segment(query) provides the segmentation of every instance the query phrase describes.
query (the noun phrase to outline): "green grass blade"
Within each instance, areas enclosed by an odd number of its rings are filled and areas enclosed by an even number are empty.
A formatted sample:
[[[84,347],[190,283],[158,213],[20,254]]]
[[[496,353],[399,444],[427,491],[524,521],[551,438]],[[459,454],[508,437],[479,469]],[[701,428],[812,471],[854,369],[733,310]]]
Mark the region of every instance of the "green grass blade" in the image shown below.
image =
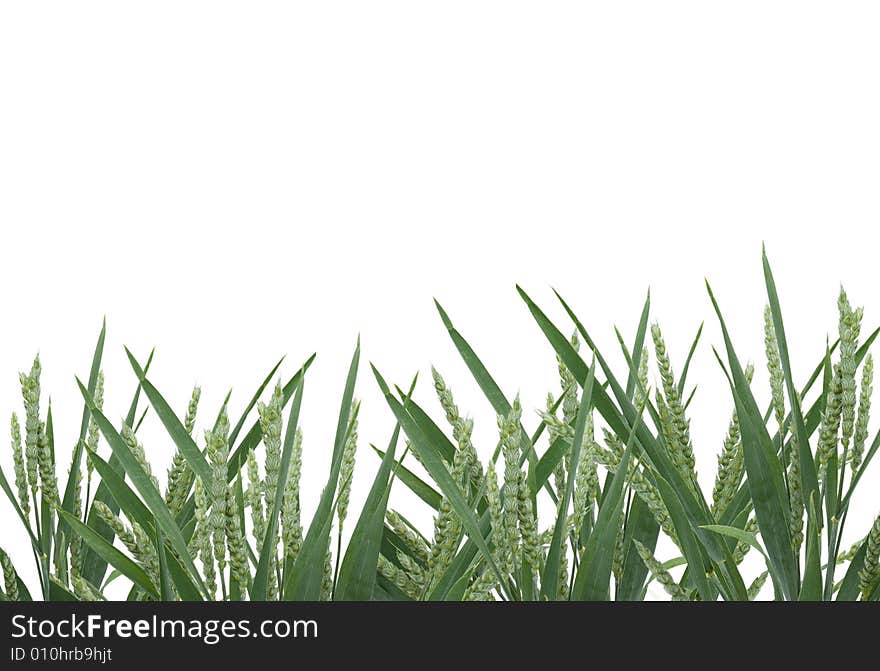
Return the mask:
[[[633,540],[637,540],[653,552],[655,550],[660,528],[646,504],[640,496],[635,496],[632,501],[629,514],[626,521],[626,527],[624,541],[624,558],[622,575],[616,587],[615,598],[619,601],[634,601],[641,600],[642,587],[648,575],[648,569],[634,548]]]
[[[542,487],[549,479],[552,475],[556,467],[568,452],[569,444],[565,439],[560,437],[554,440],[538,461],[535,471],[536,488]]]
[[[619,465],[610,483],[603,503],[600,507],[595,526],[586,543],[582,560],[579,566],[572,591],[571,599],[578,601],[608,601],[610,594],[609,590],[616,536],[620,528],[624,495],[624,488],[633,450],[633,441],[630,439]]]
[[[845,575],[841,582],[836,599],[838,601],[858,601],[860,590],[860,579],[859,574],[863,567],[867,548],[867,542],[862,542],[852,559]]]
[[[418,423],[426,437],[428,443],[447,464],[451,464],[457,449],[442,430],[418,404],[411,399],[401,399],[405,404],[408,412]]]
[[[508,415],[511,408],[510,404],[482,362],[468,343],[460,334],[453,325],[446,312],[440,304],[435,299],[435,305],[446,328],[456,348],[486,397],[490,402],[497,414],[502,415]]]
[[[50,576],[49,585],[49,591],[48,600],[54,602],[77,602],[80,600],[72,593],[54,576]]]
[[[160,600],[164,602],[169,602],[174,600],[174,593],[171,586],[172,580],[169,574],[168,564],[166,556],[164,541],[162,537],[161,530],[157,530],[156,546],[159,560],[160,596]]]
[[[782,467],[755,401],[738,358],[735,352],[719,306],[707,282],[706,286],[713,306],[720,322],[732,378],[730,382],[741,430],[744,459],[748,485],[762,537],[767,546],[767,553],[775,575],[779,577],[781,589],[788,600],[795,599],[799,590],[798,568],[793,551],[790,529],[790,512],[788,496]]]
[[[164,552],[165,555],[168,573],[180,599],[187,602],[196,602],[205,601],[203,596],[186,571],[177,560],[172,553]]]
[[[156,588],[142,568],[107,541],[99,534],[66,511],[58,510],[60,514],[70,526],[74,532],[82,537],[83,541],[87,544],[106,561],[134,583],[156,598],[160,596]]]
[[[466,541],[428,597],[428,601],[439,601],[446,600],[449,593],[462,576],[472,567],[476,558],[482,551],[475,540],[469,537]],[[488,538],[491,531],[491,524],[488,509],[481,514],[478,521],[481,538]]]
[[[390,490],[390,480],[394,459],[394,453],[399,439],[400,423],[396,422],[388,448],[383,458],[352,535],[340,569],[336,586],[335,599],[346,601],[369,601],[375,589],[378,561],[382,542],[385,517]],[[414,379],[406,398],[410,397],[416,384]]]
[[[646,298],[640,317],[632,350],[632,359],[636,364],[636,371],[631,370],[627,379],[626,390],[627,396],[632,398],[636,387],[638,364],[641,361],[650,313],[650,290],[649,288]]]
[[[852,495],[856,486],[864,474],[868,466],[880,447],[880,430],[878,430],[858,470],[852,479],[846,495],[842,498],[841,509],[847,509]]]
[[[568,524],[568,512],[573,493],[574,483],[583,442],[587,418],[592,411],[591,399],[595,376],[595,359],[589,370],[576,418],[575,429],[571,449],[570,462],[564,490],[558,504],[553,534],[541,575],[541,597],[546,600],[555,600],[557,595],[562,552],[566,551],[564,545],[566,528]]]
[[[480,388],[498,415],[507,416],[511,410],[511,405],[483,363],[469,344],[454,327],[448,315],[439,303],[435,299],[435,305],[448,332],[457,350]],[[522,449],[530,462],[537,462],[537,456],[526,432],[522,429]]]
[[[481,530],[479,522],[458,486],[434,448],[427,444],[427,439],[420,427],[391,392],[384,380],[376,368],[372,367],[374,374],[387,401],[403,430],[409,438],[413,448],[419,456],[423,464],[461,519],[469,538],[475,542],[488,565],[501,583],[505,584],[505,579],[494,560]]]
[[[320,598],[324,559],[329,547],[333,518],[334,500],[337,489],[343,449],[349,427],[349,421],[360,356],[360,343],[358,339],[347,377],[338,420],[329,477],[299,553],[290,570],[285,569],[285,582],[283,594],[285,600],[308,601]]]
[[[678,392],[680,397],[684,397],[684,390],[689,369],[692,360],[697,348],[705,324],[701,322],[687,355],[681,373],[678,383]]]
[[[763,556],[767,559],[767,553],[761,545],[757,538],[757,534],[745,530],[741,528],[724,525],[713,525],[703,525],[702,528],[734,539],[740,542],[745,543],[755,549]]]
[[[113,530],[108,526],[94,510],[95,502],[100,501],[109,507],[114,513],[118,513],[118,506],[104,483],[100,481],[86,517],[87,524],[103,537],[111,543],[114,536]],[[88,547],[84,547],[83,575],[92,585],[99,585],[103,581],[107,565],[105,561]],[[127,412],[126,422],[129,426],[133,425],[136,416],[141,390],[141,385],[138,381]],[[111,467],[120,474],[124,473],[118,458],[112,453],[108,462]],[[155,356],[155,350],[151,350],[144,368],[145,375],[149,370]]]
[[[43,495],[40,500],[41,511],[40,520],[42,527],[40,535],[41,547],[41,559],[43,563],[43,583],[48,589],[50,573],[50,559],[52,555],[52,549],[54,533],[53,529],[55,514],[53,504]],[[55,468],[54,426],[51,401],[47,411],[45,430],[50,452],[52,456],[52,468]]]
[[[136,521],[146,530],[155,532],[155,522],[152,514],[133,490],[128,486],[123,477],[96,453],[90,451],[89,453],[96,470],[107,487],[117,505],[117,511],[122,510],[129,519]]]
[[[264,379],[244,409],[229,435],[229,444],[234,445],[245,423],[248,416],[255,406],[261,396],[284,361],[285,357],[281,357]]]
[[[11,488],[1,465],[0,467],[0,485],[12,505],[28,534],[31,544],[35,551],[39,552],[39,543],[31,528],[29,521],[22,509],[16,495]]]
[[[438,509],[442,500],[442,495],[431,486],[408,469],[399,461],[394,461],[392,468],[395,477],[408,487],[411,491],[434,510]],[[384,458],[387,453],[371,445],[372,448],[380,458]]]
[[[538,325],[565,365],[582,386],[588,375],[589,368],[583,360],[574,349],[569,341],[555,325],[548,319],[544,313],[521,288],[517,287],[518,291]],[[601,385],[593,385],[592,398],[593,405],[614,432],[619,436],[625,436],[629,433],[628,424]],[[584,329],[578,328],[579,332],[587,341],[587,345],[595,355],[598,363],[608,376],[609,370],[600,353]]]
[[[815,465],[809,443],[809,438],[800,405],[800,400],[793,379],[785,330],[774,278],[765,250],[762,254],[764,272],[770,308],[789,400],[794,431],[798,439],[798,454],[803,496],[805,501],[815,500],[817,503],[820,499],[820,493]]]
[[[191,557],[186,543],[162,496],[114,427],[94,404],[93,399],[81,382],[77,380],[81,392],[89,404],[92,414],[102,434],[133,484],[154,516],[157,525],[169,540],[187,569],[195,578],[200,588],[204,591],[205,587]]]
[[[798,601],[822,601],[821,544],[820,528],[817,522],[822,520],[815,508],[815,496],[809,500],[808,511],[807,529],[805,538],[806,544],[804,575],[803,581],[798,597]],[[837,558],[833,557],[832,562]],[[829,592],[829,601],[831,596]]]
[[[82,453],[82,446],[87,434],[90,416],[87,404],[84,404],[79,437],[74,449],[71,468],[64,491],[61,507],[69,512],[73,512],[76,484],[76,479],[73,475],[80,472],[80,468]],[[88,383],[89,394],[94,395],[100,371],[106,334],[106,317],[103,322],[93,354]],[[63,520],[59,520],[56,532],[56,554],[60,556],[66,552],[69,542],[70,534]]]
[[[666,505],[681,546],[682,552],[687,560],[689,569],[688,578],[694,582],[701,599],[708,601],[714,600],[715,595],[706,577],[707,567],[698,539],[677,494],[669,483],[660,474],[654,474],[655,483],[662,498]]]
[[[232,482],[241,470],[249,452],[257,446],[263,437],[258,419],[235,449],[229,459],[227,477],[228,482]],[[313,353],[283,387],[282,391],[285,406],[290,400],[305,374],[317,356]]]
[[[276,491],[273,495],[273,505],[266,526],[266,532],[260,552],[251,590],[251,600],[258,601],[265,601],[267,596],[268,576],[271,569],[271,558],[276,554],[276,532],[288,476],[293,446],[297,430],[304,389],[304,378],[300,378],[290,411],[283,445]]]
[[[196,475],[204,482],[212,482],[212,471],[207,461],[179,419],[165,399],[146,377],[144,372],[130,351],[126,348],[125,350],[131,365],[149,401],[165,427],[169,435]]]

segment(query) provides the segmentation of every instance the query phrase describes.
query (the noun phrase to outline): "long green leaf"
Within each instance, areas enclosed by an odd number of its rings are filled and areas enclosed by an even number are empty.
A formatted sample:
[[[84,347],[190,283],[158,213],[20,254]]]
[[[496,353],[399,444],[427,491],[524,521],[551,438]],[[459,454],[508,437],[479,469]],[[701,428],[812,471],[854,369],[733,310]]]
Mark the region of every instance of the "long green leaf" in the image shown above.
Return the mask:
[[[80,471],[82,448],[88,429],[90,414],[87,404],[84,404],[79,437],[73,451],[70,473],[68,477],[62,501],[62,509],[73,512],[76,488]],[[89,393],[94,396],[100,371],[106,334],[106,317],[103,322],[93,354],[88,383]],[[64,520],[59,520],[58,527],[56,531],[56,556],[63,556],[69,544],[70,535]]]
[[[730,537],[740,542],[745,543],[757,550],[763,556],[767,559],[767,553],[757,539],[757,534],[745,530],[741,528],[725,525],[704,525],[702,528],[715,532],[722,535]]]
[[[180,564],[173,554],[166,552],[165,556],[168,572],[179,597],[183,601],[197,602],[204,601],[204,598],[190,576]]]
[[[39,552],[39,543],[31,528],[28,518],[24,513],[20,505],[16,495],[11,488],[1,465],[0,467],[0,486],[8,498],[26,530],[30,538],[31,544],[35,551]]]
[[[677,386],[679,395],[683,397],[688,372],[694,355],[700,340],[704,327],[704,323],[701,322],[687,354]]]
[[[384,522],[390,490],[389,480],[394,462],[394,453],[399,439],[400,423],[396,422],[389,444],[349,542],[348,547],[341,565],[334,598],[343,601],[366,601],[370,599],[375,589],[378,562],[383,536]],[[414,379],[406,398],[411,397],[416,381]]]
[[[636,370],[631,370],[627,379],[626,392],[628,397],[632,398],[636,387],[638,366],[641,361],[641,356],[643,355],[644,345],[650,313],[650,308],[651,298],[649,289],[642,309],[632,350],[632,359],[636,364]]]
[[[384,380],[376,368],[372,367],[374,375],[391,409],[421,460],[423,464],[461,519],[466,532],[482,553],[485,560],[500,582],[504,584],[505,580],[494,559],[480,528],[480,524],[461,491],[434,448],[427,444],[427,439],[419,426],[390,391]]]
[[[858,600],[860,589],[860,578],[859,574],[864,566],[864,562],[867,548],[867,542],[862,542],[852,559],[841,583],[837,595],[836,600],[841,601],[854,601]]]
[[[59,509],[59,513],[71,527],[73,532],[81,536],[84,542],[88,545],[107,562],[118,570],[135,584],[142,588],[154,597],[159,598],[158,591],[142,568],[107,541],[99,534],[66,511]]]
[[[122,510],[130,520],[136,521],[144,529],[148,531],[154,530],[155,524],[152,513],[125,481],[123,476],[115,470],[95,452],[89,450],[89,455],[92,460],[96,470],[107,487],[117,505],[117,510]]]
[[[329,477],[297,558],[289,570],[285,569],[285,582],[283,596],[285,600],[314,601],[320,598],[324,560],[329,547],[333,512],[333,504],[337,488],[343,448],[349,428],[349,420],[360,356],[360,343],[359,338],[347,375],[338,421]]]
[[[731,386],[741,430],[744,459],[749,489],[754,506],[758,525],[767,548],[768,556],[775,575],[779,576],[782,590],[787,599],[795,599],[799,590],[798,569],[794,556],[790,530],[790,509],[783,469],[750,389],[741,365],[735,352],[719,306],[707,281],[706,285],[713,306],[720,322],[732,377]]]
[[[130,351],[126,348],[125,350],[131,365],[147,397],[166,429],[168,433],[194,473],[204,482],[212,482],[212,471],[207,461],[179,419],[165,399],[145,376],[144,372]]]
[[[586,543],[582,560],[579,566],[572,591],[571,600],[582,601],[605,601],[609,599],[609,588],[616,537],[621,523],[624,489],[633,449],[633,441],[630,440],[609,486],[604,502],[600,507],[595,526]]]
[[[799,601],[822,601],[821,548],[821,539],[819,526],[817,522],[821,519],[815,508],[815,496],[809,500],[806,539],[806,550],[803,582],[798,597]],[[831,563],[833,564],[836,557],[833,557]]]
[[[281,357],[278,361],[266,376],[249,401],[229,435],[228,441],[230,445],[234,445],[241,431],[248,416],[282,364],[285,357]]]
[[[498,415],[507,416],[511,410],[511,405],[490,373],[468,342],[461,335],[453,325],[448,315],[439,303],[435,299],[435,305],[446,328],[456,348],[481,390],[489,401]],[[537,463],[537,456],[527,433],[522,429],[521,433],[522,452],[531,463]]]
[[[199,587],[206,593],[204,584],[193,562],[186,543],[162,496],[114,427],[95,405],[91,396],[81,382],[77,380],[81,392],[89,404],[92,415],[105,439],[108,443],[136,489],[154,515],[157,524],[171,543],[187,569],[194,576]]]
[[[815,465],[809,443],[809,438],[801,409],[800,400],[794,383],[781,309],[771,268],[765,250],[762,254],[764,272],[770,308],[789,400],[791,407],[791,417],[793,421],[795,434],[798,439],[798,454],[803,497],[805,501],[819,501],[820,493]],[[821,525],[821,520],[817,523]]]
[[[290,411],[283,446],[276,490],[273,494],[273,503],[266,525],[266,529],[251,590],[251,599],[255,601],[266,601],[269,571],[272,570],[271,559],[275,556],[277,542],[276,533],[290,466],[291,457],[297,429],[304,390],[305,379],[301,377]]]
[[[438,509],[442,500],[442,495],[431,486],[404,466],[401,461],[395,461],[392,466],[395,477],[403,483],[417,496],[434,510]],[[384,458],[386,453],[378,448],[372,447],[380,458]]]
[[[683,553],[688,562],[688,578],[693,581],[702,600],[714,600],[715,596],[712,591],[706,578],[707,568],[697,537],[677,494],[665,478],[658,474],[654,474],[655,483],[662,498],[666,504]]]
[[[86,517],[87,524],[108,541],[112,543],[114,535],[112,528],[107,525],[95,511],[95,503],[99,501],[107,505],[115,514],[120,510],[104,482],[99,482],[94,498],[89,507]],[[107,563],[87,546],[84,550],[83,567],[83,574],[87,581],[94,585],[102,584],[106,571]],[[142,385],[138,382],[131,400],[125,420],[129,426],[134,424]],[[124,472],[116,455],[112,453],[108,464],[120,474]],[[144,372],[148,373],[154,358],[155,350],[151,350],[144,368]]]
[[[622,575],[617,584],[615,598],[619,601],[632,601],[641,600],[642,587],[648,574],[648,569],[634,548],[633,540],[637,540],[653,552],[655,548],[659,535],[660,528],[647,505],[640,496],[636,496],[632,500],[629,514],[626,521],[626,527],[624,541],[624,558]]]
[[[262,438],[261,426],[258,419],[256,420],[229,458],[227,473],[227,481],[231,483],[240,471],[247,458],[247,454],[257,446]],[[282,389],[283,398],[285,406],[289,402],[303,377],[317,356],[313,353],[287,382]]]
[[[595,359],[590,368],[577,414],[574,434],[571,449],[570,462],[564,491],[557,506],[557,514],[553,534],[541,575],[541,597],[546,600],[553,600],[557,597],[561,560],[561,556],[565,549],[563,543],[568,524],[568,510],[573,494],[575,477],[585,433],[586,421],[592,410],[591,399],[595,376]]]

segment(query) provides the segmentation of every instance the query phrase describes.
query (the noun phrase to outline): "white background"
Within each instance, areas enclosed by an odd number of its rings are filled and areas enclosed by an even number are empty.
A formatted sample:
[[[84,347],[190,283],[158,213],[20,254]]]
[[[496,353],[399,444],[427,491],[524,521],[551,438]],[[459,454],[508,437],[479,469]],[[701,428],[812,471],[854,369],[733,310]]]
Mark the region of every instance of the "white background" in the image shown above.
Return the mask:
[[[817,362],[836,323],[835,298],[841,280],[856,303],[866,305],[865,331],[878,323],[876,258],[880,159],[880,90],[877,86],[880,16],[876,3],[702,2],[531,3],[511,2],[196,3],[3,3],[0,14],[0,278],[3,317],[0,353],[0,407],[5,415],[20,407],[17,373],[42,354],[44,398],[52,397],[61,471],[78,432],[81,404],[73,375],[85,376],[102,316],[109,318],[106,361],[108,415],[122,417],[135,384],[121,347],[128,344],[141,358],[158,346],[151,378],[182,413],[193,382],[203,385],[203,417],[212,416],[229,386],[237,410],[281,353],[288,375],[314,350],[303,413],[306,452],[305,505],[310,510],[323,484],[345,371],[358,333],[365,358],[400,385],[422,372],[417,398],[441,418],[428,383],[430,362],[444,372],[463,409],[475,417],[478,449],[486,457],[495,444],[495,417],[454,352],[430,300],[438,297],[509,396],[520,391],[531,427],[548,391],[557,387],[554,356],[513,289],[518,281],[568,330],[549,288],[562,290],[618,367],[614,323],[631,338],[647,287],[678,367],[701,320],[708,326],[690,378],[700,386],[691,411],[700,475],[708,488],[730,409],[729,392],[708,345],[721,343],[702,280],[711,278],[742,357],[759,362],[756,389],[768,399],[763,367],[761,241],[766,241],[779,284],[796,373],[801,380]],[[365,363],[361,370],[362,438],[353,507],[358,508],[377,463],[367,443],[386,444],[393,423]],[[22,567],[32,560],[8,505],[2,505],[3,544]],[[172,447],[152,417],[142,432],[157,471],[164,472]],[[864,491],[850,520],[851,535],[864,532],[879,501]],[[425,508],[400,495],[395,502],[430,530]]]

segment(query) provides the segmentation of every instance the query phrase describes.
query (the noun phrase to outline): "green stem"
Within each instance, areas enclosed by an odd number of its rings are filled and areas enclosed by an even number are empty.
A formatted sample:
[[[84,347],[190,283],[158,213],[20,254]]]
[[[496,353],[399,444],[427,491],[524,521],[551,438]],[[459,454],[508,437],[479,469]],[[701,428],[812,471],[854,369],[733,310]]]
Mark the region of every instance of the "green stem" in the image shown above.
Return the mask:
[[[836,517],[833,517],[828,529],[828,567],[826,571],[826,578],[823,599],[830,602],[833,591],[838,539],[838,530],[840,523]]]
[[[342,527],[340,524],[337,537],[337,551],[335,561],[335,565],[333,577],[333,582],[331,592],[331,601],[334,600],[337,580],[340,566],[340,562],[342,542]]]

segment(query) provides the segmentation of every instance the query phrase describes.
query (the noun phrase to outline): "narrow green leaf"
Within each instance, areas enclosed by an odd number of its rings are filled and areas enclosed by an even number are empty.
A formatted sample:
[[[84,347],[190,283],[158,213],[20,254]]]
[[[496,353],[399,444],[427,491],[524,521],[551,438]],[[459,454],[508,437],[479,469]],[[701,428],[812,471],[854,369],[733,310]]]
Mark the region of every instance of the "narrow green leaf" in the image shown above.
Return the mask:
[[[649,288],[646,298],[640,317],[632,350],[632,359],[636,364],[636,371],[631,370],[627,379],[626,392],[628,397],[632,399],[636,387],[638,366],[641,361],[647,329],[650,312],[650,290]]]
[[[174,600],[174,594],[171,587],[172,580],[169,574],[168,563],[166,557],[165,546],[161,530],[157,530],[156,546],[159,560],[160,578],[160,600],[164,602],[169,602]]]
[[[510,413],[511,405],[483,363],[469,344],[454,327],[447,314],[440,304],[435,299],[435,305],[448,332],[457,350],[480,388],[495,410],[496,414],[506,416]],[[537,460],[533,445],[530,441],[527,432],[521,431],[523,452],[529,460]]]
[[[821,541],[819,525],[816,520],[821,520],[815,508],[815,496],[809,500],[806,540],[806,550],[803,582],[798,597],[798,601],[822,601],[821,551]]]
[[[446,600],[447,596],[461,577],[473,566],[476,559],[481,551],[478,542],[469,536],[437,584],[428,596],[428,601],[439,601]],[[488,538],[491,531],[491,523],[488,510],[484,510],[478,521],[479,526],[480,538]]]
[[[563,544],[568,522],[568,511],[574,488],[574,482],[583,442],[587,419],[592,411],[592,390],[595,378],[595,358],[589,370],[576,418],[575,429],[571,447],[570,464],[563,493],[557,506],[557,512],[553,535],[541,575],[541,597],[546,600],[556,600],[561,560],[561,555],[565,550]]]
[[[99,534],[84,524],[80,520],[64,510],[59,510],[59,513],[71,527],[74,533],[80,535],[89,546],[107,562],[118,570],[135,584],[142,588],[154,597],[159,598],[159,593],[142,568],[107,541]]]
[[[259,444],[262,438],[262,434],[259,420],[256,420],[229,458],[227,480],[231,483],[240,471],[247,458],[247,454]],[[303,377],[317,356],[313,353],[283,387],[282,391],[285,406],[289,402]]]
[[[600,507],[595,527],[586,542],[582,560],[579,566],[572,591],[571,599],[578,601],[607,601],[609,597],[609,586],[611,575],[615,543],[621,521],[624,489],[633,449],[632,438],[628,444],[609,486],[604,502]]]
[[[172,553],[165,552],[165,557],[169,575],[173,583],[178,595],[182,601],[191,602],[197,602],[204,601],[204,597],[200,592],[198,588],[193,582],[191,578]]]
[[[862,542],[852,559],[845,575],[840,584],[836,599],[838,601],[858,601],[860,590],[860,578],[859,574],[864,566],[864,561],[867,548],[867,542]]]
[[[685,360],[678,383],[678,395],[683,397],[687,376],[691,362],[696,351],[705,324],[701,322],[694,339],[689,349],[688,354]]]
[[[349,370],[343,395],[336,431],[329,477],[297,558],[289,570],[285,569],[285,582],[283,594],[285,600],[306,601],[315,601],[320,597],[324,560],[329,547],[335,496],[337,489],[342,453],[349,426],[349,420],[360,355],[360,341],[358,340]]]
[[[126,348],[125,350],[131,365],[140,382],[145,394],[177,447],[195,474],[204,482],[212,482],[212,471],[207,461],[179,419],[165,399],[145,376],[144,372],[130,351]]]
[[[50,576],[49,585],[49,593],[48,600],[54,602],[77,602],[80,600],[73,594],[54,576]]]
[[[617,601],[634,601],[641,600],[642,587],[645,583],[649,571],[636,550],[632,540],[637,540],[653,552],[656,547],[660,529],[648,507],[641,497],[635,496],[632,500],[630,511],[626,521],[626,527],[624,541],[624,558],[622,575],[617,584],[615,596]]]
[[[229,435],[228,441],[230,445],[234,445],[241,431],[248,416],[253,409],[266,388],[286,358],[282,356],[266,376],[256,391],[252,396]]]
[[[442,500],[442,495],[431,486],[404,466],[401,461],[394,461],[392,467],[395,477],[408,487],[417,496],[423,501],[437,511]],[[373,450],[378,454],[380,458],[384,458],[387,453],[373,446]]]
[[[666,505],[683,553],[688,562],[688,577],[695,585],[702,600],[709,601],[714,600],[715,596],[706,578],[707,566],[702,553],[700,545],[678,495],[665,478],[655,472],[654,480],[662,499]]]
[[[90,416],[88,405],[84,404],[79,438],[75,446],[72,457],[71,468],[64,491],[61,507],[69,512],[73,512],[73,508],[77,479],[74,475],[80,473],[80,468],[83,445],[87,434]],[[89,393],[94,396],[100,371],[106,333],[106,317],[103,322],[93,354],[88,383]],[[56,532],[56,556],[62,556],[66,553],[69,542],[70,534],[63,520],[59,520]]]
[[[156,522],[171,543],[187,569],[195,577],[200,589],[205,590],[204,585],[191,557],[186,543],[162,496],[114,427],[94,404],[92,397],[78,379],[77,381],[81,392],[88,403],[93,417],[105,439],[108,443],[136,489],[154,515]]]
[[[109,507],[115,514],[120,510],[104,482],[100,482],[98,486],[93,500],[90,504],[86,519],[89,526],[111,543],[114,536],[113,530],[105,523],[95,511],[95,502],[100,501]],[[92,585],[99,585],[103,580],[107,566],[106,562],[88,547],[84,547],[83,575]],[[132,425],[135,419],[141,391],[141,385],[138,381],[125,420],[128,425]],[[117,456],[112,454],[108,462],[111,468],[120,473],[124,473]],[[154,358],[155,350],[151,350],[144,368],[145,375],[149,370]]]
[[[11,488],[1,465],[0,467],[0,485],[12,505],[28,534],[32,545],[35,551],[39,552],[39,543],[31,528],[29,521],[22,510],[17,497]]]
[[[732,344],[728,331],[718,304],[707,281],[706,285],[713,306],[720,322],[732,378],[731,387],[741,428],[743,451],[748,485],[762,537],[767,546],[767,551],[773,574],[779,577],[781,587],[786,598],[790,600],[796,598],[799,588],[798,569],[793,550],[790,531],[790,509],[783,469]]]
[[[345,601],[369,601],[375,588],[378,561],[382,541],[385,517],[390,490],[389,481],[394,463],[394,453],[399,439],[400,423],[396,422],[388,447],[351,537],[348,547],[341,565],[336,586],[335,599]],[[404,401],[411,397],[416,381],[414,380]]]
[[[703,525],[701,528],[735,539],[737,541],[745,543],[760,552],[767,559],[767,554],[757,538],[757,533],[747,531],[741,528],[724,525]]]
[[[414,420],[392,394],[378,370],[373,366],[373,372],[388,403],[425,467],[459,516],[470,539],[474,541],[481,552],[485,560],[498,579],[502,584],[506,581],[494,560],[480,528],[480,524],[461,491],[434,448],[427,444],[427,438]]]
[[[765,250],[762,250],[762,258],[769,303],[790,405],[794,431],[798,439],[798,454],[803,496],[805,501],[819,501],[820,494],[816,469],[809,443],[809,438],[801,409],[799,396],[794,383],[783,320],[774,278]]]
[[[276,491],[273,494],[273,505],[266,526],[266,531],[260,551],[258,563],[251,590],[251,600],[258,601],[265,601],[267,596],[268,576],[271,569],[271,558],[276,554],[276,533],[288,477],[293,445],[294,445],[304,390],[304,378],[301,378],[298,385],[290,411],[283,445]]]
[[[126,483],[123,476],[116,471],[95,452],[88,451],[96,470],[107,487],[117,506],[116,511],[122,510],[129,519],[136,521],[147,531],[153,531],[156,526],[152,514],[137,495]]]

